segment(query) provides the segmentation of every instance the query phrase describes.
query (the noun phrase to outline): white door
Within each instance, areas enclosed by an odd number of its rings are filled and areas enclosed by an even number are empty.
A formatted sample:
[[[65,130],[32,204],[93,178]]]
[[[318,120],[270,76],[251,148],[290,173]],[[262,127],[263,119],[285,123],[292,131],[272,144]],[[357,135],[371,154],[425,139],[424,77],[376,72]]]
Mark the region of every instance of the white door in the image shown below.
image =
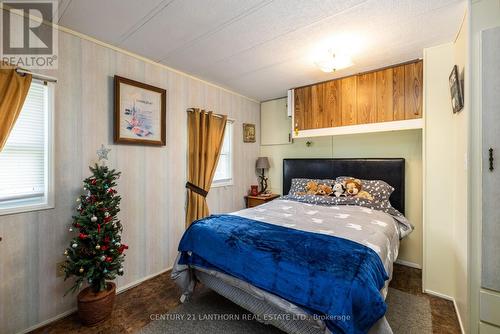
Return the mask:
[[[500,327],[500,27],[482,32],[482,108],[483,142],[482,180],[483,190],[482,249],[481,293],[480,314],[481,320]]]

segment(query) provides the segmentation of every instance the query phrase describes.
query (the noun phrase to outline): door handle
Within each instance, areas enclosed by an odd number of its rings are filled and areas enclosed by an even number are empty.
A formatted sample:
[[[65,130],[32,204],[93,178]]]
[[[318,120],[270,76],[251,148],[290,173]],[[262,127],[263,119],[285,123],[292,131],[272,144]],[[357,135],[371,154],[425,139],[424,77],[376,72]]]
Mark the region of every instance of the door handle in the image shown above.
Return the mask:
[[[489,169],[491,173],[494,169],[494,164],[493,166],[494,161],[493,152],[493,148],[489,148]]]

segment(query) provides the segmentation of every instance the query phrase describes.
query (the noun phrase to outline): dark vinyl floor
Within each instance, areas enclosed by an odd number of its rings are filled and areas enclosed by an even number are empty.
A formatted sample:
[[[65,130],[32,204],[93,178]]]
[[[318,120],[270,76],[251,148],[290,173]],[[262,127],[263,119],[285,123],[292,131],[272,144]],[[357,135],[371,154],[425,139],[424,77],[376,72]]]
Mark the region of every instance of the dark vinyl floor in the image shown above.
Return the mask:
[[[73,314],[32,332],[33,333],[101,333],[106,334],[123,333],[133,333],[150,322],[150,315],[166,313],[179,304],[180,291],[170,279],[169,273],[165,273],[149,280],[136,287],[122,293],[117,296],[114,310],[111,318],[103,323],[95,327],[84,327],[79,323],[77,315]],[[459,323],[452,302],[436,297],[421,293],[422,277],[421,270],[399,265],[395,265],[391,287],[405,292],[426,297],[430,302],[432,313],[433,332],[441,334],[460,333]]]

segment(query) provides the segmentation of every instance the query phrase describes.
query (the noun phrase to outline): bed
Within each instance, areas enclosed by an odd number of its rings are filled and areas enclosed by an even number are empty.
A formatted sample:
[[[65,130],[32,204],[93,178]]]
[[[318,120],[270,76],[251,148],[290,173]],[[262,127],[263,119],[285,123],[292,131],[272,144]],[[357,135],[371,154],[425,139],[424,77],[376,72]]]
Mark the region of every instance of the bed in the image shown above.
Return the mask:
[[[313,196],[294,193],[257,207],[201,220],[188,229],[179,246],[180,252],[172,272],[172,277],[183,291],[181,302],[187,302],[198,281],[254,314],[256,320],[273,325],[288,333],[393,333],[384,315],[386,309],[385,300],[394,262],[397,258],[400,240],[414,229],[404,216],[405,161],[399,159],[283,159],[283,194],[288,194],[294,181],[301,179],[332,180],[346,175],[366,180],[382,180],[394,189],[387,202],[374,206],[372,201],[358,200],[345,203],[331,196]]]

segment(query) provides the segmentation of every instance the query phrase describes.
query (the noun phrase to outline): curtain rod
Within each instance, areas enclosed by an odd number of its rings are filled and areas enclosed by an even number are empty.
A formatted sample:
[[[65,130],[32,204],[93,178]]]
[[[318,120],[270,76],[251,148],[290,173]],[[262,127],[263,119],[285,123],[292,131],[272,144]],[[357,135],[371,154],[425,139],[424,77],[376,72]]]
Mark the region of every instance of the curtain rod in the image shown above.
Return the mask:
[[[223,118],[223,115],[217,114],[213,112],[212,111],[212,115],[220,118]],[[194,108],[189,108],[188,107],[187,112],[194,112]],[[208,111],[202,110],[202,112],[209,113]],[[232,120],[228,118],[226,118],[229,120]]]
[[[39,80],[48,82],[52,82],[56,83],[57,82],[57,78],[56,78],[49,76],[44,75],[31,72],[31,71],[20,68],[16,68],[16,72],[20,74],[31,74],[34,79],[38,79]]]

